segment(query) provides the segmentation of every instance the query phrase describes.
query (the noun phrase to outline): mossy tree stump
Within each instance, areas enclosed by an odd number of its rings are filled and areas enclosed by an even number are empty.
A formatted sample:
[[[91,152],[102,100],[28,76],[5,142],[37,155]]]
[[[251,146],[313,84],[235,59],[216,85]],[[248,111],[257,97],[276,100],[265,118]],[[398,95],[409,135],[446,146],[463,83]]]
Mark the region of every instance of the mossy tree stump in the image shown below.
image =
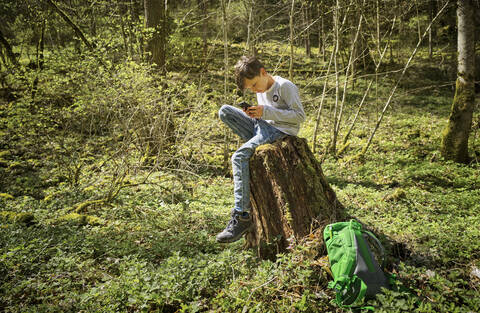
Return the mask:
[[[322,227],[330,223],[340,220],[344,217],[344,208],[327,182],[320,165],[309,148],[306,139],[289,136],[283,140],[258,147],[250,161],[250,179],[252,214],[254,223],[254,229],[246,235],[246,247],[256,247],[261,258],[274,258],[276,254],[285,251],[292,236],[298,239],[307,235],[311,232],[313,227]]]

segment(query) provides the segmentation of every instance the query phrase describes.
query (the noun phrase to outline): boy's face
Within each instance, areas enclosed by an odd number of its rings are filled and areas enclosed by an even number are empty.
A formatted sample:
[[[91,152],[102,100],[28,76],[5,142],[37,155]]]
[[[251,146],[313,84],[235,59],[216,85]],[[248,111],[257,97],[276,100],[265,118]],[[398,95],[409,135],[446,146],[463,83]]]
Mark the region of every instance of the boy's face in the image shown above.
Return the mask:
[[[263,67],[260,70],[260,74],[251,79],[245,78],[245,82],[244,85],[245,89],[247,89],[255,93],[262,93],[268,90],[268,75]]]

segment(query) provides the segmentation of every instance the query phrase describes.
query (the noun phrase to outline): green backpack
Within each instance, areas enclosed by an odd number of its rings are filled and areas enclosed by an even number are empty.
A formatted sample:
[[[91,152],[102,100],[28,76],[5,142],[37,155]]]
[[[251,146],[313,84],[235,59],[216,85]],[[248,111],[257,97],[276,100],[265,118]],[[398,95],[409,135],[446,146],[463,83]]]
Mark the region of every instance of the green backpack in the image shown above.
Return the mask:
[[[326,244],[331,270],[334,279],[328,286],[336,291],[336,297],[335,302],[342,307],[353,307],[361,305],[366,297],[371,297],[380,292],[382,287],[389,288],[389,279],[382,270],[384,266],[385,258],[385,251],[379,240],[370,232],[362,229],[362,225],[354,219],[348,222],[340,222],[328,225],[324,230],[324,240]],[[367,237],[372,238],[380,253],[382,260],[381,267],[375,258],[371,250],[367,241]]]

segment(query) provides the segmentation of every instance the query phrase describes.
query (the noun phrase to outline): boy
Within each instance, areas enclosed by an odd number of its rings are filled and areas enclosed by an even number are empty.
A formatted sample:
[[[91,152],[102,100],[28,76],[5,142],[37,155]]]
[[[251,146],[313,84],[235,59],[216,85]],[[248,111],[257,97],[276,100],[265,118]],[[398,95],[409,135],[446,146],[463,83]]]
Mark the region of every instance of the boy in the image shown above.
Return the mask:
[[[240,90],[247,89],[256,93],[258,105],[249,107],[242,110],[229,105],[223,105],[219,111],[219,118],[246,142],[231,156],[234,182],[234,193],[235,205],[231,212],[231,219],[226,228],[216,236],[217,242],[228,243],[239,240],[252,226],[252,222],[250,212],[249,161],[257,146],[281,139],[288,135],[297,135],[300,125],[305,119],[305,114],[298,93],[298,89],[292,82],[279,76],[272,76],[267,73],[263,65],[257,58],[242,56],[235,66],[236,83]]]

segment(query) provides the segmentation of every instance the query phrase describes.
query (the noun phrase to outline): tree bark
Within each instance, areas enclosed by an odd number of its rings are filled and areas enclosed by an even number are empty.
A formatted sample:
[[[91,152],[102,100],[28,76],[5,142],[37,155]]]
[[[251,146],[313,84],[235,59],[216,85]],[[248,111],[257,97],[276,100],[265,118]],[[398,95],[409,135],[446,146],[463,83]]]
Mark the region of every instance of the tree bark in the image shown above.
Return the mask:
[[[6,54],[11,63],[15,66],[19,65],[18,61],[15,55],[11,46],[0,30],[0,46],[3,46],[6,52]]]
[[[455,161],[461,163],[468,163],[470,159],[468,153],[468,139],[471,129],[473,111],[475,100],[474,82],[475,64],[475,39],[474,6],[472,0],[459,0],[457,4],[458,44],[458,67],[455,96],[452,105],[448,124],[444,131],[441,146],[441,154],[446,159]]]
[[[253,231],[246,235],[247,247],[256,247],[260,258],[274,259],[277,254],[285,251],[289,244],[289,240],[298,239],[307,235],[315,228],[322,227],[345,217],[344,208],[337,198],[335,193],[326,180],[319,163],[311,152],[305,139],[291,136],[287,136],[284,140],[258,147],[250,162],[250,178],[252,214],[255,226]]]
[[[151,63],[155,63],[163,72],[165,68],[165,21],[166,16],[165,11],[165,4],[164,0],[144,0],[145,14],[145,27],[153,30],[153,34],[148,42],[146,47],[146,51],[150,53],[149,60]]]

